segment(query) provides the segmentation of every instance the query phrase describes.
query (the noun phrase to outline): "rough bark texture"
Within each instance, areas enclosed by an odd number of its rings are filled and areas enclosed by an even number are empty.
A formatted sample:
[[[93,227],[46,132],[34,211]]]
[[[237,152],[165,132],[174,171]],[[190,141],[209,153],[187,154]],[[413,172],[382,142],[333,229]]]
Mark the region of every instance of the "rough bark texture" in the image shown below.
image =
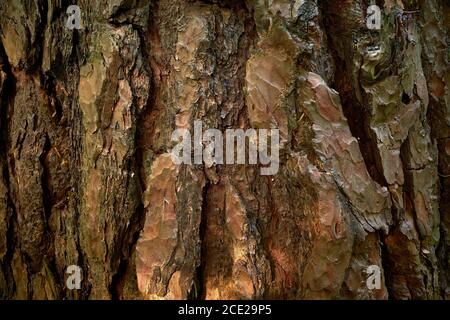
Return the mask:
[[[367,30],[365,20],[367,5],[375,3],[367,0],[257,0],[196,1],[182,0],[77,0],[82,12],[82,30],[66,29],[68,0],[1,0],[0,13],[0,299],[450,299],[450,2],[441,0],[376,0],[384,12],[382,31]],[[192,129],[195,119],[212,128],[279,128],[281,137],[280,168],[276,176],[261,176],[257,165],[175,165],[170,157],[172,131],[178,128]],[[83,269],[82,290],[67,290],[65,283],[67,266],[76,264]],[[382,268],[382,287],[378,290],[368,290],[366,269],[372,264]]]

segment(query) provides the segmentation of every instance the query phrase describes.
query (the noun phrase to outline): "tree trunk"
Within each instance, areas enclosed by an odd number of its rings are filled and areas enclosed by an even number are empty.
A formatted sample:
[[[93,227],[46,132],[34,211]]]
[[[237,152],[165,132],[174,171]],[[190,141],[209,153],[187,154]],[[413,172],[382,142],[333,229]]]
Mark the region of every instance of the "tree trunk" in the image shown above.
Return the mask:
[[[450,1],[437,0],[273,0],[192,1],[188,0],[77,0],[81,13],[81,29],[67,27],[69,0],[1,0],[0,11],[0,299],[450,299]],[[280,157],[278,174],[261,176],[260,165],[245,164],[225,165],[175,164],[170,155],[173,146],[172,131],[183,128],[193,131],[195,121],[202,120],[203,129],[280,129]],[[377,3],[383,12],[381,30],[370,30],[366,23],[368,5]],[[71,264],[82,269],[81,288],[72,290],[65,284]],[[374,289],[367,285],[369,267],[381,269],[381,286]]]

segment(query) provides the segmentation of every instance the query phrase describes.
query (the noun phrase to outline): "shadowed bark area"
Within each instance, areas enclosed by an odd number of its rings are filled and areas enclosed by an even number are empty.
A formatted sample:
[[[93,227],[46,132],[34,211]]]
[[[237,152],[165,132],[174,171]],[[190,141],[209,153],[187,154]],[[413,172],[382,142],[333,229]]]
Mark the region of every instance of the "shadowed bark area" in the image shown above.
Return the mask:
[[[237,0],[215,1],[165,0],[77,0],[81,13],[81,30],[66,28],[68,0],[2,0],[0,4],[0,299],[450,299],[450,4],[439,0]],[[186,128],[194,135],[194,122],[201,120],[205,129],[280,129],[279,171],[273,176],[261,175],[261,164],[175,164],[171,157],[173,130]],[[382,30],[369,30],[366,24],[367,6],[377,4],[382,10]],[[82,271],[81,290],[71,290],[66,285],[68,266],[77,265]],[[366,284],[370,265],[381,269],[381,286],[375,290]]]

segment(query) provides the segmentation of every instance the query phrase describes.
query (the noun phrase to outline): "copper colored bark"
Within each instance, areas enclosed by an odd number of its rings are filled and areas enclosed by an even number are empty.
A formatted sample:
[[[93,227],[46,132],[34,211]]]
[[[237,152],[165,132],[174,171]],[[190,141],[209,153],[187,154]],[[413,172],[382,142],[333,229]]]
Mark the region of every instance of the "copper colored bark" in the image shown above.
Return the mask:
[[[3,0],[0,4],[0,299],[450,299],[450,5],[440,0],[377,1],[382,10],[382,30],[368,30],[365,11],[372,0],[228,0],[224,1],[150,0],[76,1],[82,12],[82,28],[74,31],[66,27],[68,1]],[[273,176],[260,175],[261,164],[176,164],[171,157],[173,130],[185,129],[194,134],[194,121],[201,120],[205,129],[280,129],[279,171]],[[66,268],[71,265],[82,267],[82,289],[70,290],[66,285]],[[381,286],[375,290],[367,285],[368,268],[375,266],[381,271]]]

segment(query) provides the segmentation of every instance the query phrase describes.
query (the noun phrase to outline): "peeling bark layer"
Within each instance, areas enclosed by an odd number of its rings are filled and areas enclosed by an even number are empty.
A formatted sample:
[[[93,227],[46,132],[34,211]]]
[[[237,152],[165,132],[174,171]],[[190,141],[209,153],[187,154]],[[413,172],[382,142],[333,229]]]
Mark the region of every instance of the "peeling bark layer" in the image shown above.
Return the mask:
[[[2,0],[0,10],[0,299],[450,299],[450,5],[440,0],[376,1],[383,11],[381,30],[369,30],[366,25],[366,9],[374,1],[354,0],[200,1],[178,0],[79,0],[83,28],[71,30],[66,27],[68,1]],[[246,164],[225,165],[175,164],[169,155],[175,144],[171,136],[175,129],[187,129],[194,135],[194,121],[202,120],[203,129],[280,129],[280,157],[278,174],[264,177],[258,165]],[[76,264],[82,271],[81,289],[71,291],[66,285],[66,268]],[[381,269],[381,287],[374,290],[366,285],[370,265]]]

